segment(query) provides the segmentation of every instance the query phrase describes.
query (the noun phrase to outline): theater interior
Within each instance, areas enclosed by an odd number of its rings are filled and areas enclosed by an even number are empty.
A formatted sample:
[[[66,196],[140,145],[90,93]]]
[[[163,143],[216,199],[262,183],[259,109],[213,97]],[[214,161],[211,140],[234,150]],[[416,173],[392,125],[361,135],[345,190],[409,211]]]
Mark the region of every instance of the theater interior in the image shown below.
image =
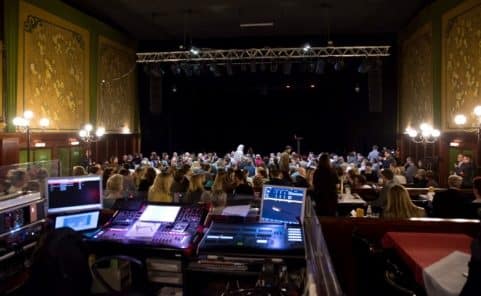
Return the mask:
[[[0,295],[436,295],[481,295],[481,0],[283,0],[279,1],[25,0],[0,0],[0,263]]]

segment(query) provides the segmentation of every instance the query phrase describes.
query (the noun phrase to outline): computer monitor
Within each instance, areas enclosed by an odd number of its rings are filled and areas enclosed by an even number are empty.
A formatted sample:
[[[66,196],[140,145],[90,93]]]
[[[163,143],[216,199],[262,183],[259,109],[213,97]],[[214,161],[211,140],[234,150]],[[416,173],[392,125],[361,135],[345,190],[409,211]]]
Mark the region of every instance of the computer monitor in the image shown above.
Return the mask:
[[[298,224],[303,222],[304,216],[306,193],[307,188],[270,185],[263,185],[260,215],[260,222],[271,222],[293,224]]]
[[[93,211],[78,213],[62,215],[55,217],[55,229],[65,227],[69,227],[76,231],[84,231],[96,229],[99,225],[99,221],[100,211],[96,210],[98,211]]]
[[[48,201],[48,214],[54,214],[72,212],[84,211],[102,209],[102,180],[101,176],[72,176],[48,178],[46,185],[46,197]]]

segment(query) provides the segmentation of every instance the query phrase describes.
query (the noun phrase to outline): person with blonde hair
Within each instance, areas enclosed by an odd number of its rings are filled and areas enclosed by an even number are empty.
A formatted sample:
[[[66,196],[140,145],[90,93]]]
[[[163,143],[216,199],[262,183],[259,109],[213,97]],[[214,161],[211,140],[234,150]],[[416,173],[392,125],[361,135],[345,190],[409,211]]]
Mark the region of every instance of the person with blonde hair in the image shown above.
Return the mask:
[[[210,200],[210,197],[205,195],[209,195],[209,192],[205,191],[204,187],[205,175],[204,177],[205,172],[201,169],[194,169],[191,176],[188,190],[185,196],[184,203],[196,204],[202,202],[206,200]]]
[[[153,185],[150,186],[148,193],[148,202],[173,202],[173,197],[171,193],[171,188],[173,181],[173,177],[171,173],[166,172],[162,172],[155,177]]]
[[[425,217],[426,213],[424,209],[415,205],[411,200],[409,193],[405,188],[401,185],[396,184],[389,188],[387,196],[387,204],[383,212],[383,217],[388,218],[400,218]]]
[[[226,192],[225,184],[225,180],[227,176],[227,172],[224,170],[218,170],[213,183],[211,187],[211,192],[220,191]]]
[[[124,178],[123,175],[117,174],[112,174],[108,179],[106,183],[106,186],[105,195],[103,199],[103,208],[112,208],[115,203],[117,200],[125,198],[125,196],[123,188],[123,182]]]
[[[82,166],[74,166],[73,169],[73,176],[82,176],[87,174],[87,173],[84,167]]]

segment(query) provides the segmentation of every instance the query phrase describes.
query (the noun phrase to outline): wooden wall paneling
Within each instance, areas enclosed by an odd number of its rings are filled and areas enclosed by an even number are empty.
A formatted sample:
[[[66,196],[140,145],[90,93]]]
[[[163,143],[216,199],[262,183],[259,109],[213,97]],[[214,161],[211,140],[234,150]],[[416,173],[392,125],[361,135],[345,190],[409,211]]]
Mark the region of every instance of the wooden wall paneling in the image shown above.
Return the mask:
[[[6,137],[8,138],[3,138],[0,140],[1,142],[1,148],[0,146],[1,152],[0,151],[1,156],[1,161],[0,165],[7,165],[19,163],[19,138],[17,137]]]

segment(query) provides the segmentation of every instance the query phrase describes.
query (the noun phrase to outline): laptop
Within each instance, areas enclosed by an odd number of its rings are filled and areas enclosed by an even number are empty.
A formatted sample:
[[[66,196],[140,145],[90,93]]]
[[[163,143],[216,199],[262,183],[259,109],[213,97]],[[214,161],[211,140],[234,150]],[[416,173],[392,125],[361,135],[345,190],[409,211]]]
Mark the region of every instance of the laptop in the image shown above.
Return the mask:
[[[81,233],[84,235],[89,236],[89,234],[94,232],[99,229],[100,215],[100,211],[96,210],[97,211],[92,211],[77,213],[71,213],[67,214],[59,215],[55,217],[55,226],[54,224],[55,229],[65,227],[69,227],[76,231]]]
[[[272,185],[265,184],[263,187],[262,193],[260,215],[260,222],[269,223],[303,224],[304,219],[305,205],[307,192],[307,188]]]

